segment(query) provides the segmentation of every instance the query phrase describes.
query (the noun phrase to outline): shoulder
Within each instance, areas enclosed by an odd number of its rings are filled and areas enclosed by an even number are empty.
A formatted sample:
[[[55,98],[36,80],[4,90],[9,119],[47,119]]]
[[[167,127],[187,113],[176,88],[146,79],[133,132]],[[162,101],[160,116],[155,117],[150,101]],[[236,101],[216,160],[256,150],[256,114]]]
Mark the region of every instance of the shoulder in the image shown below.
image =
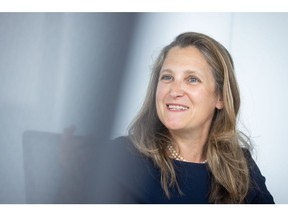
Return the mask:
[[[145,179],[149,170],[153,170],[153,164],[150,158],[139,152],[131,140],[128,136],[122,136],[114,139],[109,143],[108,151],[107,151],[106,155],[112,155],[109,159],[109,164],[112,164],[111,168],[114,176],[116,175],[118,180],[124,184],[124,185],[129,182],[133,185],[135,183],[134,180],[140,178],[140,176]]]
[[[140,152],[138,151],[129,137],[130,136],[120,136],[118,137],[113,139],[108,142],[108,149],[116,153],[117,152],[123,154],[132,154],[130,153],[136,154],[140,154]]]
[[[133,144],[130,138],[128,137],[130,136],[121,136],[117,137],[111,140],[110,143],[113,145],[133,145]]]
[[[109,155],[110,155],[114,158],[109,158],[116,163],[123,163],[130,166],[132,165],[129,163],[136,164],[137,164],[145,162],[149,159],[141,153],[140,153],[131,140],[129,136],[121,136],[110,140],[107,144],[107,145],[105,153],[105,157]]]
[[[272,196],[267,188],[266,183],[266,179],[262,174],[258,166],[252,156],[250,151],[247,149],[243,149],[243,152],[245,157],[247,161],[248,166],[250,175],[250,188],[248,194],[246,198],[247,203],[252,203],[273,204],[274,202],[273,196]]]

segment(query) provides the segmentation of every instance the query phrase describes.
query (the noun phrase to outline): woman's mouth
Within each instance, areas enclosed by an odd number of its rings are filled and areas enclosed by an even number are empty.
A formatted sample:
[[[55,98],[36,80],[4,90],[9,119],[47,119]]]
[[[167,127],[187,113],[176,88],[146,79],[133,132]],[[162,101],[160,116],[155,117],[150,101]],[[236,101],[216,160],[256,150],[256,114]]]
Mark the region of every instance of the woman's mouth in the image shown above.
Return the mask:
[[[168,104],[167,103],[167,108],[172,111],[184,111],[189,109],[189,107],[182,105]]]

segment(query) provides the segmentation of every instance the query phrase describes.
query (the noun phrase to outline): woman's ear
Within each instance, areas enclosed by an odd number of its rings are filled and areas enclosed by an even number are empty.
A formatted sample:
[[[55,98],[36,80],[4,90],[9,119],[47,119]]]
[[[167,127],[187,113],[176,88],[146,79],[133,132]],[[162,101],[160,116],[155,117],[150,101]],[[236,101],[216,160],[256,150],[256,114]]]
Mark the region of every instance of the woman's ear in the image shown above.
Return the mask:
[[[219,97],[216,103],[216,106],[215,107],[219,110],[221,110],[223,108],[224,104],[222,98],[223,97]]]

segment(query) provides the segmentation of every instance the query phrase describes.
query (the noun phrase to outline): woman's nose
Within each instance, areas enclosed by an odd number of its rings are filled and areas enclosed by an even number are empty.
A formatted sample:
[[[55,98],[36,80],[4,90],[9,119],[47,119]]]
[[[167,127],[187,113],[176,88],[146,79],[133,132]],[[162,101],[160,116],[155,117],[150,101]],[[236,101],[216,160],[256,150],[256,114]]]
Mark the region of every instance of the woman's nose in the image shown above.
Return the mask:
[[[178,97],[182,97],[184,95],[184,91],[182,87],[182,84],[180,83],[175,83],[171,86],[170,95],[171,96],[174,98]]]

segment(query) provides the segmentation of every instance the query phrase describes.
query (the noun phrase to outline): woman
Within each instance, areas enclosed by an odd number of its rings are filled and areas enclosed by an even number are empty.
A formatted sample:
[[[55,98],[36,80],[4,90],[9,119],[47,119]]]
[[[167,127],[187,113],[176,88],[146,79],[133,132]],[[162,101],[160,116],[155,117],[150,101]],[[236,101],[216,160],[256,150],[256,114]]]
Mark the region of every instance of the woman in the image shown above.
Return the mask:
[[[247,138],[236,130],[237,116],[240,105],[240,99],[238,87],[234,72],[233,61],[227,50],[218,42],[206,35],[193,32],[188,32],[180,35],[170,44],[163,49],[155,63],[148,88],[147,95],[141,110],[130,127],[128,136],[116,139],[111,145],[110,154],[117,153],[103,175],[107,177],[102,184],[101,202],[132,203],[274,203],[273,198],[265,186],[265,180],[249,152],[250,146]]]

